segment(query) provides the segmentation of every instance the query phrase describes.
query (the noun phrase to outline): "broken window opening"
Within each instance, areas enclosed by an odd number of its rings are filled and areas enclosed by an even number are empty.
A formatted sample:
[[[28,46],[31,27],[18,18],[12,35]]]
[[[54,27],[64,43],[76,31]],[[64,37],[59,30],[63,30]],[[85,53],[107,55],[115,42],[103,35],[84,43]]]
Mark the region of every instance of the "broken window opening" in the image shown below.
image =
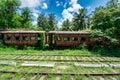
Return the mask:
[[[73,37],[72,40],[73,41],[78,41],[78,38],[77,37]]]
[[[59,35],[57,38],[57,41],[61,41],[62,39]]]
[[[68,37],[64,37],[64,41],[70,41],[70,38]]]

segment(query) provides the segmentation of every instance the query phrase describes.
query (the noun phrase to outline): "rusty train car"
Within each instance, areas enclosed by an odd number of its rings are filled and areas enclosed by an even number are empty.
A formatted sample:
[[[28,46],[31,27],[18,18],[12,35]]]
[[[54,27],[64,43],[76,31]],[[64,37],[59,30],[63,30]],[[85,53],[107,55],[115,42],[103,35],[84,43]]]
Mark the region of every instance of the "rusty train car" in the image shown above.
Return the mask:
[[[75,47],[80,45],[81,44],[86,43],[88,46],[90,44],[90,40],[89,35],[91,35],[87,32],[77,32],[71,31],[73,32],[67,31],[50,31],[49,34],[49,43],[48,41],[49,45],[60,46],[65,46],[65,47],[69,46],[73,47],[71,46]]]
[[[0,31],[2,41],[1,39],[1,41],[6,45],[16,45],[20,46],[24,45],[33,46],[40,45],[38,44],[42,42],[40,36],[40,34],[45,34],[45,31]]]
[[[58,47],[74,47],[79,46],[79,45],[84,43],[88,45],[93,46],[96,44],[98,44],[98,42],[94,40],[92,42],[90,38],[90,33],[86,32],[74,31],[50,31],[47,33],[44,31],[0,31],[1,39],[0,41],[4,43],[6,45],[16,45],[20,46],[24,45],[33,46],[42,46],[38,44],[41,44],[39,43],[49,44],[49,46]],[[100,43],[108,45],[111,45],[109,44],[108,43],[104,41]],[[120,37],[119,39],[119,46],[120,44]],[[40,35],[43,34],[43,36]],[[43,38],[45,39],[42,39]]]

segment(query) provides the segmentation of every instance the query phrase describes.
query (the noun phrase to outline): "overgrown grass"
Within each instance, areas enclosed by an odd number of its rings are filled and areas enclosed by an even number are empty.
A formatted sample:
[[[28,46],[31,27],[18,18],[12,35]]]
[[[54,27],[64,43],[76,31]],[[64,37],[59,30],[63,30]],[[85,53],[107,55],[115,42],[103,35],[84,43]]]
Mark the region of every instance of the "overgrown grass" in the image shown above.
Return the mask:
[[[95,46],[89,50],[87,48],[85,45],[81,45],[75,49],[76,48],[72,49],[71,48],[58,50],[56,49],[47,49],[39,50],[41,49],[36,49],[36,47],[20,46],[22,47],[18,46],[14,46],[10,47],[12,46],[7,46],[0,44],[0,54],[69,54],[67,55],[72,54],[84,54],[82,55],[87,54],[95,55],[110,56],[115,56],[120,57],[120,47],[115,47],[105,46],[107,47],[103,46]]]
[[[87,50],[74,50],[76,49],[72,50],[68,49],[62,50],[38,50],[30,49],[22,50],[18,50],[12,47],[0,47],[0,54],[91,54],[91,52]]]

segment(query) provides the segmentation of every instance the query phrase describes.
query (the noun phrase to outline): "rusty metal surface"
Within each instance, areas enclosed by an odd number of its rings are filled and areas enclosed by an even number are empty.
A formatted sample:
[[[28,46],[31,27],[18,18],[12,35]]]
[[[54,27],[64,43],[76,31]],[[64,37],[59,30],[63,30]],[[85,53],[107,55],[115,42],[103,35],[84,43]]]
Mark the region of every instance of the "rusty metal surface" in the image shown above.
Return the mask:
[[[1,34],[4,36],[2,37],[3,39],[4,44],[9,45],[23,45],[36,46],[39,42],[40,40],[37,39],[41,36],[38,34],[43,33],[44,33],[45,37],[44,35],[45,44],[49,44],[50,46],[50,47],[54,45],[54,46],[59,47],[75,47],[80,45],[84,43],[90,46],[99,45],[108,45],[106,46],[113,45],[108,41],[107,43],[107,41],[103,39],[102,41],[96,41],[96,39],[91,40],[90,38],[90,34],[88,32],[72,31],[51,31],[48,33],[47,33],[44,31],[0,31],[0,35]],[[117,45],[120,46],[120,37],[119,39],[119,43],[115,45]],[[70,40],[65,40],[65,38],[69,39]],[[73,40],[76,38],[78,40]],[[59,38],[60,40],[57,39]]]
[[[24,45],[35,46],[39,43],[40,39],[39,41],[40,35],[40,33],[44,33],[44,31],[0,31],[0,32],[3,36],[3,38],[4,44],[9,45]]]
[[[45,33],[45,31],[0,31],[1,34],[12,33]]]
[[[61,31],[63,32],[59,32],[51,31],[53,32],[49,32],[49,41],[50,39],[49,44],[52,45],[50,44],[57,46],[74,46],[72,47],[76,46],[80,46],[79,45],[84,43],[89,44],[90,40],[89,35],[89,33],[85,32],[65,32]],[[65,38],[68,38],[70,40],[65,40]],[[76,38],[76,40],[73,40],[73,38]],[[59,37],[61,40],[58,40]],[[83,40],[84,37],[85,40]],[[54,35],[54,39],[53,37]],[[53,44],[53,42],[54,42],[54,43]]]

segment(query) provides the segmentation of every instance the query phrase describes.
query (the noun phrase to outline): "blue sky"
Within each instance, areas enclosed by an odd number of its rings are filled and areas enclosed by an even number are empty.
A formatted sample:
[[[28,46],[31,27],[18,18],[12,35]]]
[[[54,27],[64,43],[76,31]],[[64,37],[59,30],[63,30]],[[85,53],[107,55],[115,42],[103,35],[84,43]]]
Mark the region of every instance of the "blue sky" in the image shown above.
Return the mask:
[[[103,6],[105,6],[108,1],[109,0],[21,0],[21,8],[25,7],[29,7],[33,13],[34,19],[33,24],[36,24],[37,22],[37,20],[38,14],[42,13],[46,14],[46,15],[50,13],[54,13],[56,16],[57,21],[58,19],[58,23],[57,23],[59,27],[60,27],[63,21],[67,19],[70,19],[68,20],[72,21],[73,15],[74,12],[78,12],[78,10],[82,8],[86,8],[88,11],[88,15],[92,13],[92,11],[94,11],[96,7]]]

